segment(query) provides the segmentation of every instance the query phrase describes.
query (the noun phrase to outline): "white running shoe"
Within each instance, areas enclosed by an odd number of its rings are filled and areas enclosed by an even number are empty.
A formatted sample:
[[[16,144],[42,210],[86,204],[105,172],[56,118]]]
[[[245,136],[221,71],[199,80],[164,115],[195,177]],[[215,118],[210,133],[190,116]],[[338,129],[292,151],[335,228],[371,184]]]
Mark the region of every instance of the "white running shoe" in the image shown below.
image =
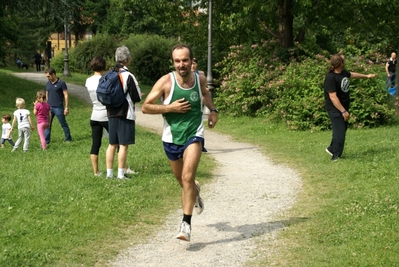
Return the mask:
[[[195,182],[196,187],[197,191],[197,195],[196,200],[194,207],[194,210],[197,215],[199,215],[203,212],[204,208],[204,204],[202,198],[200,196],[200,185],[196,180]]]
[[[124,175],[123,177],[117,177],[117,179],[124,180],[131,180],[131,178],[125,174]]]
[[[183,221],[182,222],[180,227],[180,231],[176,237],[178,239],[185,241],[190,241],[191,231],[191,227],[187,222]]]
[[[327,148],[325,149],[326,153],[327,153],[331,156],[333,156],[333,153]]]
[[[139,172],[135,172],[135,171],[130,169],[130,167],[126,169],[125,174],[133,174],[134,175],[139,174]]]

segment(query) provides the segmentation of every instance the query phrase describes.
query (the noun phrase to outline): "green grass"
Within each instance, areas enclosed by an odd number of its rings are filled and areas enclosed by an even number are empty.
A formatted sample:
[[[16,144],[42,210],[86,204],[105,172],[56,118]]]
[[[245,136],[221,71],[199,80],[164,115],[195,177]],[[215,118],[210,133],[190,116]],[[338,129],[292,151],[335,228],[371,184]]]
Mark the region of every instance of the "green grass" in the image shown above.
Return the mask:
[[[105,180],[105,177],[97,178],[93,176],[89,157],[91,142],[91,132],[89,123],[91,111],[90,106],[71,96],[74,109],[67,118],[74,141],[65,144],[62,130],[57,121],[53,123],[52,141],[46,152],[41,151],[37,131],[33,132],[28,152],[24,154],[21,150],[11,153],[11,147],[7,142],[4,149],[0,149],[1,166],[0,171],[1,182],[0,193],[0,266],[87,266],[102,265],[122,249],[143,238],[150,229],[161,226],[169,211],[180,208],[180,189],[172,174],[163,150],[161,141],[158,135],[137,127],[136,144],[129,147],[128,163],[134,170],[140,172],[132,181]],[[32,111],[35,92],[44,86],[10,76],[0,71],[0,114],[8,113],[12,114],[15,109],[15,98],[19,96],[27,100],[27,108]],[[199,167],[198,180],[206,183],[211,176],[210,171],[214,163],[206,154]],[[100,153],[100,169],[105,171],[105,152],[108,142],[104,138]],[[15,132],[12,139],[17,140]]]
[[[1,163],[0,248],[0,266],[102,266],[122,249],[137,241],[151,229],[161,225],[167,213],[180,207],[180,191],[172,175],[163,152],[159,136],[138,128],[136,145],[131,146],[128,161],[133,169],[141,172],[134,181],[122,182],[93,178],[89,158],[90,140],[90,107],[72,97],[75,109],[67,118],[74,140],[70,145],[63,142],[63,134],[57,122],[53,125],[52,144],[46,153],[40,152],[37,132],[33,133],[29,153],[10,153],[10,145],[0,151]],[[399,175],[396,169],[399,159],[397,150],[399,146],[398,127],[394,126],[375,129],[348,130],[344,156],[334,164],[324,150],[331,140],[331,132],[301,132],[287,131],[284,125],[273,124],[262,118],[234,118],[221,115],[215,130],[229,134],[239,141],[256,144],[278,164],[283,164],[295,169],[302,178],[303,184],[294,207],[279,218],[287,227],[272,246],[274,253],[270,255],[262,255],[263,249],[269,242],[259,242],[257,253],[261,258],[250,262],[247,266],[398,266],[399,238],[398,230],[399,186]],[[2,74],[0,70],[0,113],[13,113],[16,95],[30,100],[42,86]],[[206,182],[215,163],[208,157],[203,157],[198,174],[200,181]],[[103,158],[107,140],[105,140],[99,156]],[[100,169],[106,168],[104,162],[100,160]]]
[[[273,251],[277,248],[278,253],[250,263],[248,266],[398,266],[399,238],[398,230],[399,188],[399,173],[395,171],[399,160],[397,149],[399,145],[399,139],[395,137],[398,130],[397,126],[376,129],[348,130],[344,155],[338,162],[332,163],[329,155],[324,150],[331,140],[331,132],[288,132],[283,125],[272,124],[262,119],[222,117],[217,126],[219,131],[231,134],[241,141],[257,144],[277,163],[287,165],[297,170],[303,181],[303,187],[298,196],[298,204],[281,218],[288,228],[280,234],[278,243],[274,244]],[[268,243],[258,243],[260,251]]]

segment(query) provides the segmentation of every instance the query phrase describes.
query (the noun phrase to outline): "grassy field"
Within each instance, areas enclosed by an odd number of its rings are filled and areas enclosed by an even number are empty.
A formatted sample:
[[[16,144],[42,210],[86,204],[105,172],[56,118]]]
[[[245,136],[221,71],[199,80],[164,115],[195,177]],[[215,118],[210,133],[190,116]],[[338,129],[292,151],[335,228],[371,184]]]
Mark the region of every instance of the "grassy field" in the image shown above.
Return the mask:
[[[75,141],[69,144],[63,143],[63,134],[57,122],[53,126],[52,143],[47,152],[40,151],[37,133],[33,133],[33,139],[28,153],[11,153],[10,145],[0,151],[2,165],[0,172],[2,181],[0,215],[0,266],[101,266],[121,249],[137,241],[152,229],[161,225],[167,213],[179,207],[180,190],[171,174],[158,136],[138,127],[137,144],[131,147],[128,160],[132,168],[141,174],[133,181],[110,181],[93,177],[89,160],[90,138],[90,107],[73,97],[74,112],[67,117]],[[230,134],[237,140],[256,144],[276,163],[286,165],[296,170],[302,176],[303,186],[298,195],[297,204],[280,218],[288,226],[271,246],[274,255],[267,256],[262,253],[268,243],[259,243],[257,253],[261,258],[246,264],[250,266],[399,266],[398,219],[399,197],[399,175],[395,170],[399,160],[397,150],[399,143],[397,125],[375,129],[348,130],[344,155],[338,162],[332,163],[330,157],[324,151],[331,139],[331,132],[301,132],[287,131],[284,126],[271,123],[262,118],[234,118],[221,115],[216,130]],[[8,76],[0,73],[0,113],[13,113],[16,95],[33,100],[36,91],[42,86]],[[204,157],[200,166],[198,180],[209,183],[209,172],[215,164],[209,157]],[[104,155],[106,144],[105,139],[99,156]],[[100,168],[106,168],[103,162]]]
[[[395,171],[399,161],[398,153],[399,141],[396,137],[398,126],[364,130],[348,130],[346,146],[343,157],[337,162],[331,162],[331,157],[324,151],[331,139],[331,132],[287,132],[283,126],[272,124],[260,119],[221,117],[218,130],[232,135],[241,141],[257,144],[277,163],[287,165],[299,171],[303,181],[303,187],[298,196],[298,202],[292,210],[281,218],[289,228],[280,233],[279,241],[275,243],[271,249],[277,253],[261,261],[251,262],[248,266],[312,266],[316,267],[327,266],[399,266],[398,220],[399,198],[399,173]],[[259,254],[268,243],[259,243]]]
[[[162,144],[159,136],[138,127],[136,136],[137,144],[129,147],[128,164],[140,174],[131,181],[106,180],[105,177],[98,178],[93,176],[89,156],[91,143],[90,116],[92,107],[71,96],[71,112],[67,118],[73,139],[73,143],[65,143],[62,130],[57,121],[53,123],[52,140],[47,151],[41,151],[37,131],[33,132],[28,152],[24,154],[21,150],[11,153],[11,147],[7,142],[0,152],[1,163],[0,174],[1,183],[0,192],[0,266],[95,266],[103,266],[106,261],[137,240],[142,240],[150,230],[161,225],[169,211],[180,208],[180,189],[173,176],[163,151]],[[11,113],[15,110],[15,99],[18,95],[26,100],[28,109],[32,110],[36,91],[45,87],[40,85],[13,77],[0,70],[0,114]],[[205,154],[199,167],[198,180],[205,183],[209,180],[211,170],[214,162]],[[108,140],[104,139],[100,152],[100,169],[105,172],[105,152]],[[16,130],[12,138],[16,142],[17,136]]]

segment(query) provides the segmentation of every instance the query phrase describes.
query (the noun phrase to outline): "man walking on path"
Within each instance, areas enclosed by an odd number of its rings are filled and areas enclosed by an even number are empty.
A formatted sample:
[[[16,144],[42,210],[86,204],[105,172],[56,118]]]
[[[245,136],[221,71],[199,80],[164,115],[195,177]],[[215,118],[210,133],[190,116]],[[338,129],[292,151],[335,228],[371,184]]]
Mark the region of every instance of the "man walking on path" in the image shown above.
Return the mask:
[[[162,114],[164,118],[164,129],[162,137],[164,148],[173,172],[182,189],[182,199],[183,219],[180,227],[180,231],[176,237],[181,240],[190,241],[191,233],[191,219],[194,208],[198,215],[203,211],[204,206],[199,194],[200,192],[200,186],[195,180],[196,171],[200,160],[202,151],[206,151],[204,147],[204,128],[202,116],[202,98],[204,103],[211,111],[208,120],[208,127],[213,128],[219,119],[217,115],[218,111],[213,104],[209,93],[206,89],[206,77],[192,72],[193,52],[189,46],[182,44],[173,47],[171,55],[175,71],[165,75],[158,80],[147,97],[142,107],[142,112],[149,114]],[[159,98],[163,99],[161,104],[155,104]]]
[[[35,66],[36,66],[36,70],[38,73],[41,69],[41,65],[42,57],[39,53],[40,52],[36,52],[34,56]]]
[[[69,127],[66,121],[66,117],[69,113],[69,98],[68,91],[66,83],[58,78],[54,69],[50,68],[45,71],[45,74],[48,79],[46,86],[46,96],[47,102],[50,106],[51,114],[51,118],[49,124],[49,128],[45,130],[45,135],[46,143],[49,144],[51,140],[51,131],[52,123],[54,116],[56,116],[64,132],[65,138],[65,142],[71,142],[72,140]],[[63,105],[65,100],[65,106]]]

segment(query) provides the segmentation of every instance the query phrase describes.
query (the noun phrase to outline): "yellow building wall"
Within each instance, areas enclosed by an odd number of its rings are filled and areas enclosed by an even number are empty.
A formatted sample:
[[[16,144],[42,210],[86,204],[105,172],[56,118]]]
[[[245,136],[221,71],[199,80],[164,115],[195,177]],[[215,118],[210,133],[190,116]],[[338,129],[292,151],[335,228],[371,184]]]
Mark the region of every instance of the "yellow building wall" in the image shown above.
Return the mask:
[[[64,39],[65,34],[63,33],[54,33],[49,37],[48,41],[52,42],[51,43],[52,55],[52,57],[55,57],[60,54],[64,54],[65,52],[65,37]],[[71,40],[68,40],[68,45],[67,43],[68,48],[76,46],[75,45],[75,37],[73,36],[71,36]]]

